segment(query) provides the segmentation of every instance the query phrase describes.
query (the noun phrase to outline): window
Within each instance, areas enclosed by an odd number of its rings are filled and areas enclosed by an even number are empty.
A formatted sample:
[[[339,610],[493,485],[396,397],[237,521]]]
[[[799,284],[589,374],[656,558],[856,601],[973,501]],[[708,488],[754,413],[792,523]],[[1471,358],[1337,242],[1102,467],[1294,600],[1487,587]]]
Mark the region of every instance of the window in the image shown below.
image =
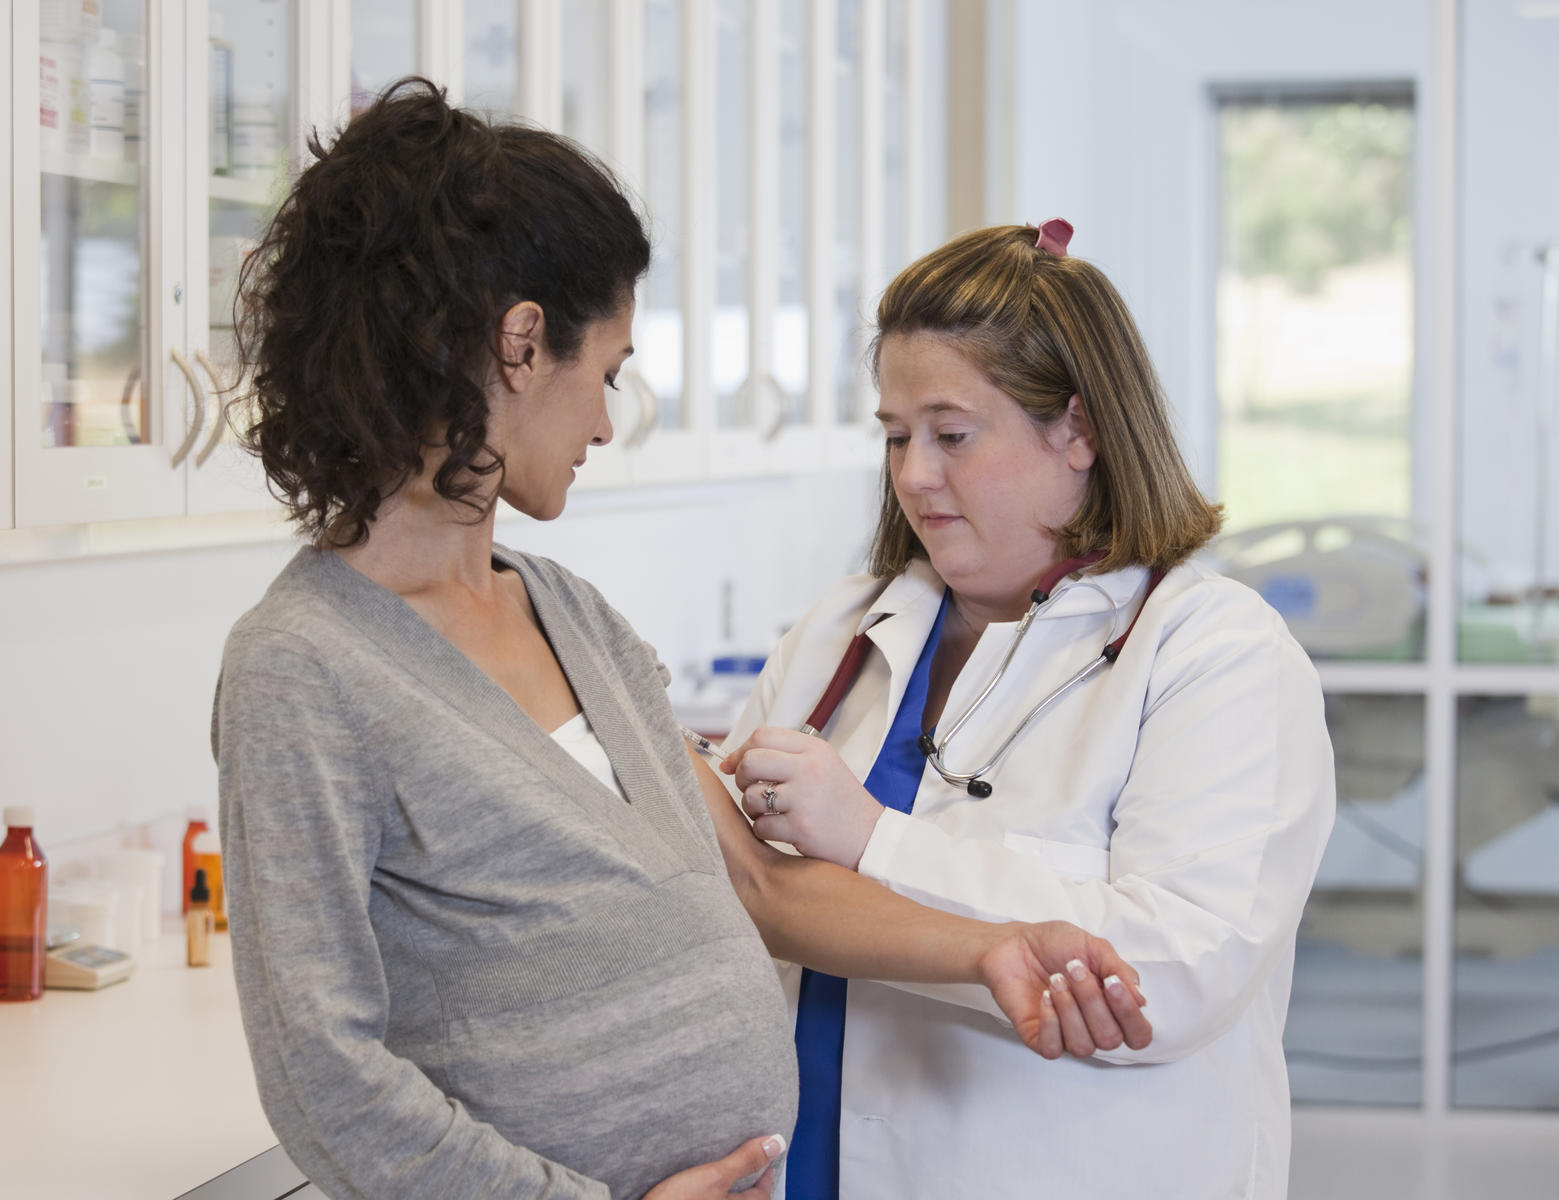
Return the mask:
[[[1415,123],[1411,89],[1380,87],[1321,92],[1222,91],[1215,95],[1220,192],[1216,373],[1221,419],[1218,452],[1219,490],[1231,529],[1344,514],[1403,519],[1412,518],[1412,363],[1413,359],[1412,156]]]

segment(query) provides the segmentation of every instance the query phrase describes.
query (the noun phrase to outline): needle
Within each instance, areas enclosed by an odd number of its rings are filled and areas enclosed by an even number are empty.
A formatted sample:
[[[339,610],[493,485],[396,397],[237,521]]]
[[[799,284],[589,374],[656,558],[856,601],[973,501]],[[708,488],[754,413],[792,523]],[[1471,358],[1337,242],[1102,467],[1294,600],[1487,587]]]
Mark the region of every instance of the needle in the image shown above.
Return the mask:
[[[709,739],[685,726],[681,726],[681,732],[697,751],[708,756],[716,765],[728,756]]]

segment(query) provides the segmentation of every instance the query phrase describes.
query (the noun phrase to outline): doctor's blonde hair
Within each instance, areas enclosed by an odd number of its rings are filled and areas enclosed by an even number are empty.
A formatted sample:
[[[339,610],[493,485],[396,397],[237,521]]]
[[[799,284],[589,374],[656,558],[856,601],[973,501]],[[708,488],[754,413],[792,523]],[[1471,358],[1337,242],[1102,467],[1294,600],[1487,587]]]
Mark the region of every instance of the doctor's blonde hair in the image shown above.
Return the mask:
[[[1056,535],[1062,559],[1103,549],[1105,556],[1092,570],[1103,573],[1136,564],[1167,569],[1189,558],[1219,530],[1223,513],[1197,489],[1176,445],[1161,387],[1136,325],[1119,294],[1098,269],[1079,258],[1059,257],[1035,246],[1036,230],[1020,226],[999,226],[966,233],[904,268],[882,295],[870,357],[876,375],[885,338],[927,332],[945,340],[1022,408],[1042,430],[1062,417],[1075,393],[1094,431],[1096,457],[1077,513]],[[885,459],[880,517],[869,556],[868,570],[880,577],[895,575],[926,552],[899,507]]]

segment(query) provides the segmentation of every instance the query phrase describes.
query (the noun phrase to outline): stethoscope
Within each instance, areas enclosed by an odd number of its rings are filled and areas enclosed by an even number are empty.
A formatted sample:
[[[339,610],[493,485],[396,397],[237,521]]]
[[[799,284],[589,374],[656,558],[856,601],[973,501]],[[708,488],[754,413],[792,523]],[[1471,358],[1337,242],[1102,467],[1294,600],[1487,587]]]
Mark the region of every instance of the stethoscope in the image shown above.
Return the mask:
[[[947,746],[1000,683],[1040,608],[1049,600],[1056,585],[1069,574],[1097,563],[1105,556],[1102,551],[1062,561],[1046,572],[1033,591],[1029,608],[1017,624],[1006,651],[991,680],[938,742],[929,733],[921,735],[917,746],[944,781],[966,788],[969,796],[980,799],[991,796],[994,787],[982,777],[994,771],[1036,718],[1062,697],[1116,661],[1147,602],[1166,572],[1154,568],[1140,605],[1124,631],[1107,642],[1099,655],[1037,703],[1003,742],[988,761],[970,773],[953,772],[946,764]],[[865,630],[853,638],[819,702],[800,730],[815,737],[830,719],[857,677],[871,642]],[[1083,578],[1077,586],[1090,587],[1114,602],[1096,582]]]

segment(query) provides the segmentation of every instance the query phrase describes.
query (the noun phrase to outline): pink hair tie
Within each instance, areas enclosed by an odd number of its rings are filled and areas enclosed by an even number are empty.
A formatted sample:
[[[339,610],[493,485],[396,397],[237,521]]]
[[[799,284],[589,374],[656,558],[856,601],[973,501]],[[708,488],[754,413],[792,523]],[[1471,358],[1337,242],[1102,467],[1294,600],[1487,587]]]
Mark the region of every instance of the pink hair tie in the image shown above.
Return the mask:
[[[1068,246],[1074,231],[1073,226],[1063,218],[1051,218],[1038,225],[1035,246],[1057,257],[1066,257]],[[1037,228],[1032,225],[1028,228]]]

